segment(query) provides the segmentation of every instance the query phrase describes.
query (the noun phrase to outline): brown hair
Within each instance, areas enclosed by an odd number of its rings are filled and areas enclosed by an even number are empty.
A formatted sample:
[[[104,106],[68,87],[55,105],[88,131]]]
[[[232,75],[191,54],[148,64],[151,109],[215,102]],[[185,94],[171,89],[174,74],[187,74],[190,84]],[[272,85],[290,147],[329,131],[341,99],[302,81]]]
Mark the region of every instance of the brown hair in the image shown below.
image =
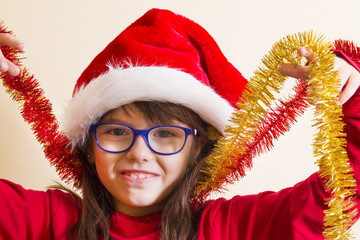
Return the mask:
[[[137,102],[133,103],[148,119],[150,122],[161,123],[163,124],[170,120],[174,119],[182,122],[199,131],[196,138],[195,144],[201,144],[202,150],[200,154],[189,161],[189,165],[182,179],[170,195],[165,200],[164,208],[162,209],[161,232],[160,240],[177,239],[182,240],[197,239],[198,229],[197,222],[200,212],[194,210],[190,201],[193,190],[196,186],[200,171],[204,164],[206,156],[209,154],[215,142],[207,140],[207,124],[196,113],[189,109],[178,104],[152,101],[154,102]],[[82,155],[81,160],[84,168],[83,181],[83,195],[82,214],[77,226],[73,229],[76,233],[76,239],[98,239],[99,235],[104,239],[110,239],[108,219],[114,210],[112,203],[112,196],[102,184],[97,175],[94,165],[89,163],[87,156],[87,150],[91,144],[89,139],[87,146],[81,149]],[[122,108],[127,111],[126,104]],[[103,115],[111,114],[111,111]]]

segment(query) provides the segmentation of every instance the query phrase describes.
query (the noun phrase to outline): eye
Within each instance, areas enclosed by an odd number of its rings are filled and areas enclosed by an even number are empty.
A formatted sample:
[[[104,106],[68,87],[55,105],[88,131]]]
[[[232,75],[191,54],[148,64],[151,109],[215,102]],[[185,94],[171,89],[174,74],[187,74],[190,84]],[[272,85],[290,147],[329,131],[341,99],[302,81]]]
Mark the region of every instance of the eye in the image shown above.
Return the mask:
[[[102,136],[115,137],[122,137],[131,135],[131,130],[125,127],[120,126],[116,125],[102,125],[102,126],[98,128],[98,132],[97,132],[99,136],[102,135]]]
[[[175,127],[171,127],[171,126],[169,127],[159,127],[152,130],[151,135],[154,137],[161,139],[172,139],[183,138],[184,136],[184,132],[181,128]]]
[[[111,128],[113,129],[109,129],[106,133],[111,135],[118,136],[128,135],[127,131],[124,130],[126,129],[120,128]]]
[[[160,129],[156,131],[154,135],[156,137],[164,138],[168,138],[176,136],[177,135],[173,132],[169,130],[164,129]]]

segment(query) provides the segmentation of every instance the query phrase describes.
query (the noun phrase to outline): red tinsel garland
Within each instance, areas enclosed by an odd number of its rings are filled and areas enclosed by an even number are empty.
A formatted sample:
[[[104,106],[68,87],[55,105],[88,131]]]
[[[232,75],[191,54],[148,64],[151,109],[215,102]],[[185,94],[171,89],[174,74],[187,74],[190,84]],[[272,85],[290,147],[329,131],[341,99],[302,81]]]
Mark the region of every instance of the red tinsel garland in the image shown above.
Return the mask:
[[[25,121],[29,124],[37,139],[42,146],[45,156],[55,168],[60,178],[66,182],[73,182],[74,187],[77,188],[81,186],[82,167],[78,155],[77,151],[72,151],[68,145],[68,141],[64,134],[59,129],[58,121],[53,113],[51,104],[48,99],[44,96],[44,92],[40,87],[38,81],[29,73],[27,69],[22,66],[18,56],[20,51],[18,51],[6,46],[1,46],[1,50],[5,57],[20,67],[21,71],[19,75],[14,77],[1,73],[0,77],[1,77],[7,93],[9,93],[13,100],[19,104],[21,114]],[[6,30],[6,29],[0,22],[0,33],[7,33],[12,34],[12,32]]]
[[[354,60],[358,62],[355,63],[359,66],[360,66],[360,47],[357,47],[357,46],[354,42],[345,40],[336,40],[334,43],[334,48],[337,50],[344,52],[348,56]]]

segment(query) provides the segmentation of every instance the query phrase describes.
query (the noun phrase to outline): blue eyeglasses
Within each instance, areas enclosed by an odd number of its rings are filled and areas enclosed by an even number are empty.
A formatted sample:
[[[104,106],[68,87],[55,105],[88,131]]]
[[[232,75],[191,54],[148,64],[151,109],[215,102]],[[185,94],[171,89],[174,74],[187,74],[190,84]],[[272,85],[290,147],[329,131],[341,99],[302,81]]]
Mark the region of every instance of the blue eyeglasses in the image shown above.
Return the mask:
[[[192,134],[197,135],[197,129],[191,129],[178,126],[166,125],[156,126],[146,130],[135,129],[123,124],[115,123],[101,123],[103,124],[91,125],[90,129],[94,132],[96,143],[104,151],[112,153],[120,153],[129,150],[133,145],[137,136],[141,135],[145,137],[146,143],[149,148],[152,151],[158,154],[165,155],[173,155],[183,150],[188,136]]]

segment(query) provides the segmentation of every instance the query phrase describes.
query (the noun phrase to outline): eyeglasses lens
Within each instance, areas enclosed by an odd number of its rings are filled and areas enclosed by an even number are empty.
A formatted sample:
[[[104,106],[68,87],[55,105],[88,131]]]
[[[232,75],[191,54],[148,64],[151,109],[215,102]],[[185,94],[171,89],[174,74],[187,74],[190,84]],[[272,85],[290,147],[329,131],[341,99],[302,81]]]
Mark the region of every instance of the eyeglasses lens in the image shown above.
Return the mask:
[[[151,129],[151,130],[144,133],[139,134],[146,136],[148,143],[149,147],[154,151],[163,154],[170,154],[175,153],[182,149],[185,143],[186,137],[186,133],[182,128],[174,126],[160,126]],[[98,143],[104,150],[112,152],[121,152],[126,150],[132,145],[134,138],[134,133],[131,129],[127,127],[122,125],[112,124],[105,124],[97,127],[96,132],[96,136]]]

